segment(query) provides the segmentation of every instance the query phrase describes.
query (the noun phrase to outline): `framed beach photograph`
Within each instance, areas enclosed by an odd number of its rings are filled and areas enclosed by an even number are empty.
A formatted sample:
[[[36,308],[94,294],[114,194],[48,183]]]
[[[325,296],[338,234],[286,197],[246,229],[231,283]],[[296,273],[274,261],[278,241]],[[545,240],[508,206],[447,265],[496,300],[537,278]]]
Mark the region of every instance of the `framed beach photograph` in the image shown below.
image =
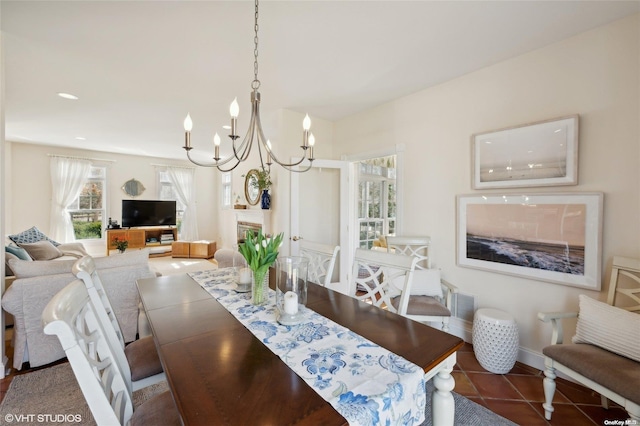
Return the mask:
[[[567,193],[558,194],[461,195],[457,197],[457,265],[462,266],[594,290],[601,290],[601,242],[603,193]]]
[[[477,189],[566,185],[578,185],[578,114],[493,131],[475,134],[471,137],[472,167],[472,188]]]

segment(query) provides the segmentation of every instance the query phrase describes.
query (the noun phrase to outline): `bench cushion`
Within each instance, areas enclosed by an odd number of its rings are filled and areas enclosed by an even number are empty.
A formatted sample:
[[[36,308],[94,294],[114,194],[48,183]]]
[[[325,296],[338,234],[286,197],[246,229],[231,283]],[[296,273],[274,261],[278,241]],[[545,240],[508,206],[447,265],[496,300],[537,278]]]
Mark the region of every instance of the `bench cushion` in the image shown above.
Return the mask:
[[[640,363],[592,345],[586,344],[561,344],[548,346],[543,349],[544,355],[588,378],[619,395],[635,403],[640,404],[640,367]]]

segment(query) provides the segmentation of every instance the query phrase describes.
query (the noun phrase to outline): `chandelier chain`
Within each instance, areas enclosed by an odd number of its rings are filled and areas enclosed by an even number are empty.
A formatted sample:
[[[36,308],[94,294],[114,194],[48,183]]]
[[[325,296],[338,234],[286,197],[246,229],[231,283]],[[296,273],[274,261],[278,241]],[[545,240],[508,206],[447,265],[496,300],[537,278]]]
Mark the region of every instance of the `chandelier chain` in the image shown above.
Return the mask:
[[[258,0],[256,0],[255,5],[254,36],[254,80],[252,83],[252,87],[255,91],[260,87],[260,82],[258,79],[258,32],[259,28],[258,23]]]

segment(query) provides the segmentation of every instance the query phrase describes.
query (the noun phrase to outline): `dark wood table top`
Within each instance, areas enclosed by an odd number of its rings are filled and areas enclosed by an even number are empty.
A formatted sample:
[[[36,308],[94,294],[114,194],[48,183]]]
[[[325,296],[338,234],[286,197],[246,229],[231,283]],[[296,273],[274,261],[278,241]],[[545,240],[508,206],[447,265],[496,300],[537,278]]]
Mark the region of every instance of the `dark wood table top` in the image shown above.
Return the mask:
[[[138,289],[149,320],[164,369],[177,406],[186,425],[288,425],[292,424],[329,425],[347,424],[342,416],[299,377],[204,289],[187,274],[137,280]],[[463,341],[459,338],[314,284],[309,284],[307,307],[420,366],[427,372],[462,346]]]

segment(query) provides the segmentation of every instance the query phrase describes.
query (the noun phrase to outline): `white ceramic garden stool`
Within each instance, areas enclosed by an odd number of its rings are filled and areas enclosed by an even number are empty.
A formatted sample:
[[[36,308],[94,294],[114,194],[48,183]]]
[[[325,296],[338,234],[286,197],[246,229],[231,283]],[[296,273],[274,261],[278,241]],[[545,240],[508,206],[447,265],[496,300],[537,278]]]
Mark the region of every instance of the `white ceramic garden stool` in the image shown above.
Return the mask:
[[[483,308],[477,310],[474,316],[472,335],[472,342],[475,355],[481,366],[492,373],[501,374],[505,374],[509,372],[515,364],[517,356],[519,344],[519,338],[517,325],[514,318],[509,314],[500,310]]]

